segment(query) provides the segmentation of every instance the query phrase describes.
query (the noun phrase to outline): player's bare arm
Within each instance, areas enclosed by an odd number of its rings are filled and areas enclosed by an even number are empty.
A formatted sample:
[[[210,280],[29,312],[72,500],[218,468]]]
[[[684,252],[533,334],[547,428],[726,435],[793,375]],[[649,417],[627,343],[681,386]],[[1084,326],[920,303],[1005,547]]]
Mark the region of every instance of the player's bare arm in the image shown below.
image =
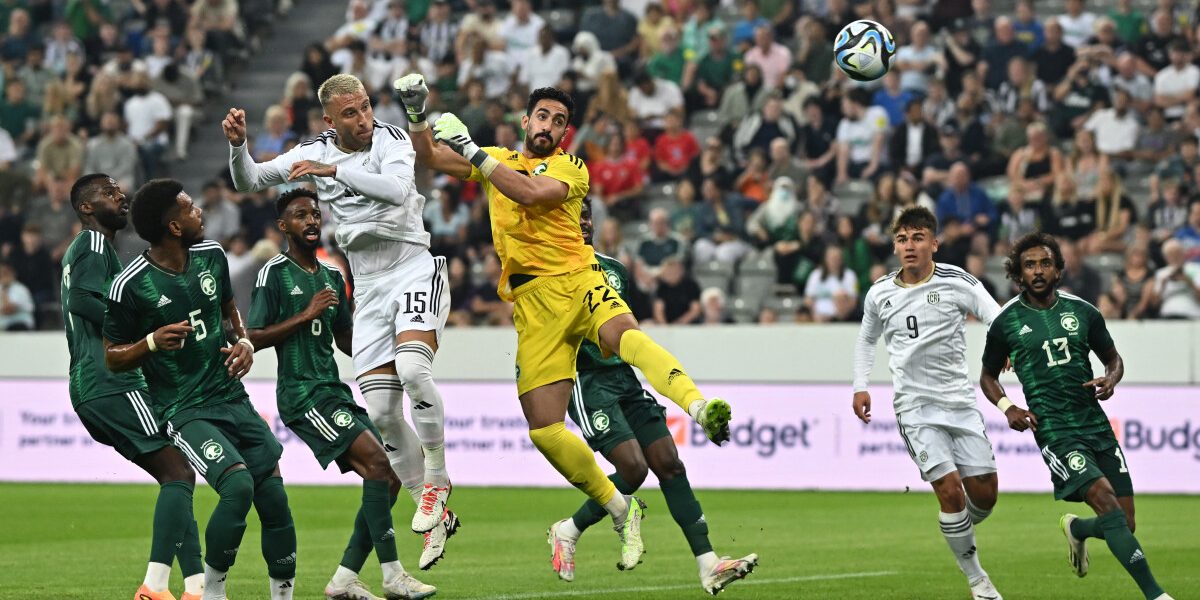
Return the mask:
[[[320,317],[323,311],[338,304],[337,294],[333,290],[323,289],[313,295],[307,307],[302,311],[288,319],[260,329],[248,329],[248,337],[255,350],[263,349],[277,345],[293,335],[302,328],[309,326],[312,321]]]
[[[310,160],[303,160],[292,163],[288,178],[289,181],[294,181],[308,175],[319,177],[335,177],[337,173],[337,166]]]
[[[1119,353],[1114,346],[1103,352],[1096,352],[1105,365],[1106,371],[1104,376],[1092,379],[1084,383],[1082,387],[1090,387],[1094,388],[1096,399],[1102,401],[1112,397],[1115,386],[1123,379],[1124,369],[1123,360]]]
[[[998,379],[998,375],[985,365],[981,371],[980,386],[986,398],[1004,412],[1011,429],[1024,432],[1028,429],[1037,432],[1037,417],[1032,412],[1013,404],[1009,401],[1002,385]]]
[[[187,320],[177,323],[166,325],[158,329],[149,336],[130,344],[116,344],[106,339],[104,343],[105,347],[105,362],[108,369],[114,372],[123,372],[138,368],[155,351],[173,351],[182,348],[188,335],[194,330]],[[154,343],[154,350],[150,345],[150,338]]]
[[[230,377],[240,379],[248,373],[253,363],[253,357],[254,347],[248,336],[242,316],[233,299],[231,298],[222,303],[223,319],[228,322],[228,329],[236,341],[230,346],[221,348],[221,352],[228,356],[224,363]]]

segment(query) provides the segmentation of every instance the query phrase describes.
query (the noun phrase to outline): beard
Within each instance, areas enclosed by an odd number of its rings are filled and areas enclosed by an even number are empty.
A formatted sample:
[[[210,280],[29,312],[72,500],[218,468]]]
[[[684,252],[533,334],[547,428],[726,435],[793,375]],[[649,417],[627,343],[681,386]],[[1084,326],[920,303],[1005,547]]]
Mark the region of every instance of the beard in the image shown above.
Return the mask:
[[[551,155],[559,144],[548,134],[539,134],[532,136],[527,134],[524,141],[525,148],[533,154],[543,158]]]
[[[102,226],[115,232],[124,229],[128,223],[128,214],[123,215],[116,212],[105,213],[97,216],[97,222]]]

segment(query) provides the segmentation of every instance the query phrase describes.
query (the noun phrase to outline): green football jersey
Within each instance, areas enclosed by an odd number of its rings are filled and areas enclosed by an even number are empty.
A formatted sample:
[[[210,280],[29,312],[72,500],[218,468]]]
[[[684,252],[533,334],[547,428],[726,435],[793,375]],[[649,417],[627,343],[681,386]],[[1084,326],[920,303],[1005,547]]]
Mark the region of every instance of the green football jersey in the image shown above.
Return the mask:
[[[181,410],[218,404],[245,398],[247,394],[241,381],[229,376],[224,362],[228,356],[219,351],[228,345],[223,327],[222,303],[233,298],[226,255],[218,242],[206,241],[191,247],[186,268],[182,273],[170,272],[153,263],[144,253],[133,260],[112,282],[103,332],[106,339],[118,344],[136,342],[162,326],[187,321],[194,329],[179,350],[155,352],[141,365],[154,401],[163,408],[165,419],[170,419]]]
[[[605,274],[608,283],[621,297],[628,305],[629,299],[627,295],[631,283],[631,279],[627,269],[619,260],[596,252],[596,257]],[[585,339],[582,343],[577,358],[577,371],[594,370],[626,365],[621,358],[615,354],[605,358],[597,345]]]
[[[1035,435],[1040,444],[1066,438],[1112,431],[1107,417],[1094,395],[1094,389],[1082,385],[1094,377],[1088,353],[1107,351],[1115,345],[1097,308],[1076,296],[1058,291],[1056,303],[1046,309],[1037,309],[1024,302],[1021,295],[1006,304],[988,329],[982,365],[994,373],[1000,373],[1009,357],[1021,383],[1029,409],[1038,417],[1038,428]]]
[[[267,262],[258,274],[247,324],[248,328],[259,329],[285,321],[307,308],[314,294],[323,289],[330,289],[337,293],[338,304],[325,310],[320,317],[275,346],[278,360],[277,403],[281,418],[286,424],[300,419],[322,399],[335,398],[353,401],[352,391],[341,380],[334,356],[334,334],[352,327],[352,312],[341,273],[336,267],[319,262],[315,273],[309,272],[285,255],[281,254]]]
[[[83,230],[77,235],[68,248],[62,260],[61,296],[63,317],[70,356],[69,392],[73,408],[95,398],[147,388],[140,369],[115,374],[108,369],[105,362],[102,332],[103,320],[97,321],[85,315],[82,307],[72,307],[72,289],[90,294],[101,307],[112,279],[123,267],[114,247],[104,235],[95,230]]]

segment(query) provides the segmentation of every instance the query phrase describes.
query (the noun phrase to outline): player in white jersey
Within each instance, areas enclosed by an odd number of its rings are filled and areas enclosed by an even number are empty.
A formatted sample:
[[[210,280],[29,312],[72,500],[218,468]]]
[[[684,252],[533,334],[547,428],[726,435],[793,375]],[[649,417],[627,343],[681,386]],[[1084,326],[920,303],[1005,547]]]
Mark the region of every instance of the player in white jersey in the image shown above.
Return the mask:
[[[943,534],[970,584],[974,600],[998,600],[1002,598],[980,565],[975,546],[974,526],[989,516],[998,496],[995,460],[967,369],[964,325],[967,313],[990,325],[1000,308],[977,280],[958,267],[935,264],[937,219],[928,209],[917,207],[904,210],[893,225],[894,249],[902,268],[874,282],[864,301],[864,315],[855,350],[853,410],[865,424],[871,421],[871,398],[867,390],[878,338],[883,335],[890,358],[894,395],[894,408],[900,433],[923,479],[931,484],[940,505],[939,523]]]
[[[230,145],[230,172],[238,191],[254,191],[289,182],[304,181],[315,184],[320,199],[329,205],[337,227],[335,238],[348,257],[355,287],[353,354],[356,376],[373,423],[379,428],[393,468],[418,505],[411,528],[425,535],[425,549],[418,564],[426,570],[443,555],[445,541],[458,526],[457,517],[445,507],[450,490],[444,452],[444,410],[441,396],[432,378],[432,362],[451,306],[445,257],[433,257],[429,251],[430,237],[423,224],[424,197],[417,192],[414,179],[415,153],[407,133],[394,126],[376,121],[365,88],[355,76],[335,75],[321,85],[318,94],[330,129],[269,161],[255,164],[247,149],[245,112],[231,108],[222,125]],[[412,426],[404,419],[403,394],[407,391],[411,401]],[[339,571],[334,583],[349,581],[350,574]]]

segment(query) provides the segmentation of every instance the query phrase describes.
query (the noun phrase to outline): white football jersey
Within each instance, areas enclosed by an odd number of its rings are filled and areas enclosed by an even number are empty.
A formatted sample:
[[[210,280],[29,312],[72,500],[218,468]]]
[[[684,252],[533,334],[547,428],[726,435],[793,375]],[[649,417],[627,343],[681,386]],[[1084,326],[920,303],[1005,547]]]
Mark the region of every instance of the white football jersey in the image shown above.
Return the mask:
[[[425,199],[416,189],[414,174],[415,152],[407,133],[392,125],[375,121],[371,147],[357,152],[346,152],[338,147],[335,130],[331,129],[267,162],[254,163],[245,144],[230,148],[230,170],[237,191],[256,191],[286,182],[294,162],[309,160],[338,166],[335,177],[304,176],[301,180],[315,183],[320,200],[329,205],[337,229],[336,236],[339,245],[350,255],[353,267],[355,251],[370,251],[376,248],[386,248],[391,262],[369,261],[381,269],[410,251],[397,251],[395,242],[411,243],[420,249],[429,248],[430,236],[425,230],[423,220]]]
[[[882,333],[890,358],[889,366],[893,377],[894,407],[897,413],[928,403],[956,406],[975,405],[974,386],[968,374],[964,323],[969,312],[986,325],[990,325],[1001,309],[977,279],[958,267],[935,263],[933,272],[927,281],[911,286],[900,283],[898,271],[877,280],[868,291],[864,301],[864,315],[855,350],[854,392],[866,390],[873,365],[876,342]]]

